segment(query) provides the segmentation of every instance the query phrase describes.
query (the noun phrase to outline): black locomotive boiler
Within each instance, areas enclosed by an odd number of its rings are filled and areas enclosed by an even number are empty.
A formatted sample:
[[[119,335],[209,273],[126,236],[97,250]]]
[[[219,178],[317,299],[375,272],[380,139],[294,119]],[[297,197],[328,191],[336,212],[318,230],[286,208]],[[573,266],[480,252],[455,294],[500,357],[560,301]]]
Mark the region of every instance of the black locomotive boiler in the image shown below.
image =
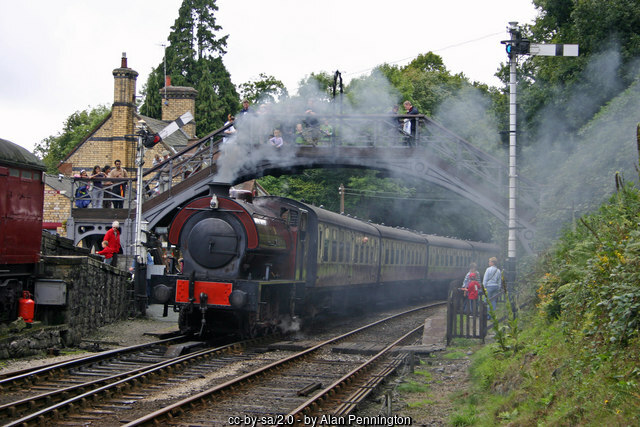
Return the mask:
[[[229,186],[212,183],[210,195],[194,199],[183,207],[173,219],[169,229],[169,242],[181,250],[184,262],[182,274],[175,279],[175,303],[179,310],[181,332],[207,335],[228,332],[238,332],[250,336],[273,329],[286,327],[292,321],[359,307],[370,307],[381,301],[404,300],[415,297],[444,298],[450,282],[464,277],[469,263],[497,255],[498,247],[491,244],[458,240],[373,224],[290,199],[272,196],[253,198],[249,192],[236,192],[235,197],[229,197]],[[168,293],[166,287],[154,290],[156,296],[164,294],[165,303]]]

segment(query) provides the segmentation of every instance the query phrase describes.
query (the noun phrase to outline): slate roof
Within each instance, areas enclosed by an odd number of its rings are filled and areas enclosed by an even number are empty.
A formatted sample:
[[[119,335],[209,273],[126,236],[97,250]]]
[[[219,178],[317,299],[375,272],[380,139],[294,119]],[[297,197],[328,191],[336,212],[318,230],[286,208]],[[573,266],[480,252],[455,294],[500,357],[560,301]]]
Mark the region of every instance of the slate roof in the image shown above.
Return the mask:
[[[172,149],[175,153],[186,147],[188,145],[189,137],[184,131],[183,129],[179,129],[179,130],[170,135],[161,141]],[[151,131],[157,133],[172,122],[170,121],[165,121],[156,119],[149,117],[136,114],[138,120],[143,119]]]

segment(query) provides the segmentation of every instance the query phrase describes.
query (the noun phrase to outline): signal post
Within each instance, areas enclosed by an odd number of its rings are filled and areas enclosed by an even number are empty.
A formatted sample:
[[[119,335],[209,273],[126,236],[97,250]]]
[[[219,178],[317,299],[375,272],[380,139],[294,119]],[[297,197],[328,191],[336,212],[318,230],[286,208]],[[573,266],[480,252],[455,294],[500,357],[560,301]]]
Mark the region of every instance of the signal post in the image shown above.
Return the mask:
[[[508,247],[507,260],[505,265],[507,286],[510,293],[513,291],[516,278],[516,252],[518,224],[516,205],[517,188],[516,150],[517,134],[517,59],[519,55],[564,56],[578,56],[579,49],[577,44],[534,44],[522,36],[517,22],[509,22],[508,30],[511,36],[509,40],[500,42],[506,45],[506,51],[509,57],[510,78],[509,83],[509,170],[508,176],[509,180],[508,211]]]

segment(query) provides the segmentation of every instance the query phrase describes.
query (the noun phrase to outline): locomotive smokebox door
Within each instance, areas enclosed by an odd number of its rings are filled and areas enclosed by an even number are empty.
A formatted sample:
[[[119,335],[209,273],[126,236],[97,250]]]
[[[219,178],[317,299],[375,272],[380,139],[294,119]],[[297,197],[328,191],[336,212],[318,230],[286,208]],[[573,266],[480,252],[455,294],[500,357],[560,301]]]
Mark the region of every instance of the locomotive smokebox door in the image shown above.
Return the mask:
[[[197,223],[193,228],[189,234],[188,241],[188,246],[195,261],[202,266],[209,268],[219,268],[224,266],[230,262],[238,253],[238,237],[232,226],[223,220],[216,218],[208,218]]]

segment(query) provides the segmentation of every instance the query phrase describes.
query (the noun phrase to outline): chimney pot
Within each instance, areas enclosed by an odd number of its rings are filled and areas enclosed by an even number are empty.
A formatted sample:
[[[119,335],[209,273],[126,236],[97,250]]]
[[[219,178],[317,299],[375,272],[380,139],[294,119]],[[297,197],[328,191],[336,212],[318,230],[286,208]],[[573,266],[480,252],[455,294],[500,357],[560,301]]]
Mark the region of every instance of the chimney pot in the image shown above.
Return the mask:
[[[165,85],[166,87],[171,86],[171,76],[165,76]]]
[[[124,52],[122,53],[121,64],[121,68],[127,68],[127,63],[126,52]]]

